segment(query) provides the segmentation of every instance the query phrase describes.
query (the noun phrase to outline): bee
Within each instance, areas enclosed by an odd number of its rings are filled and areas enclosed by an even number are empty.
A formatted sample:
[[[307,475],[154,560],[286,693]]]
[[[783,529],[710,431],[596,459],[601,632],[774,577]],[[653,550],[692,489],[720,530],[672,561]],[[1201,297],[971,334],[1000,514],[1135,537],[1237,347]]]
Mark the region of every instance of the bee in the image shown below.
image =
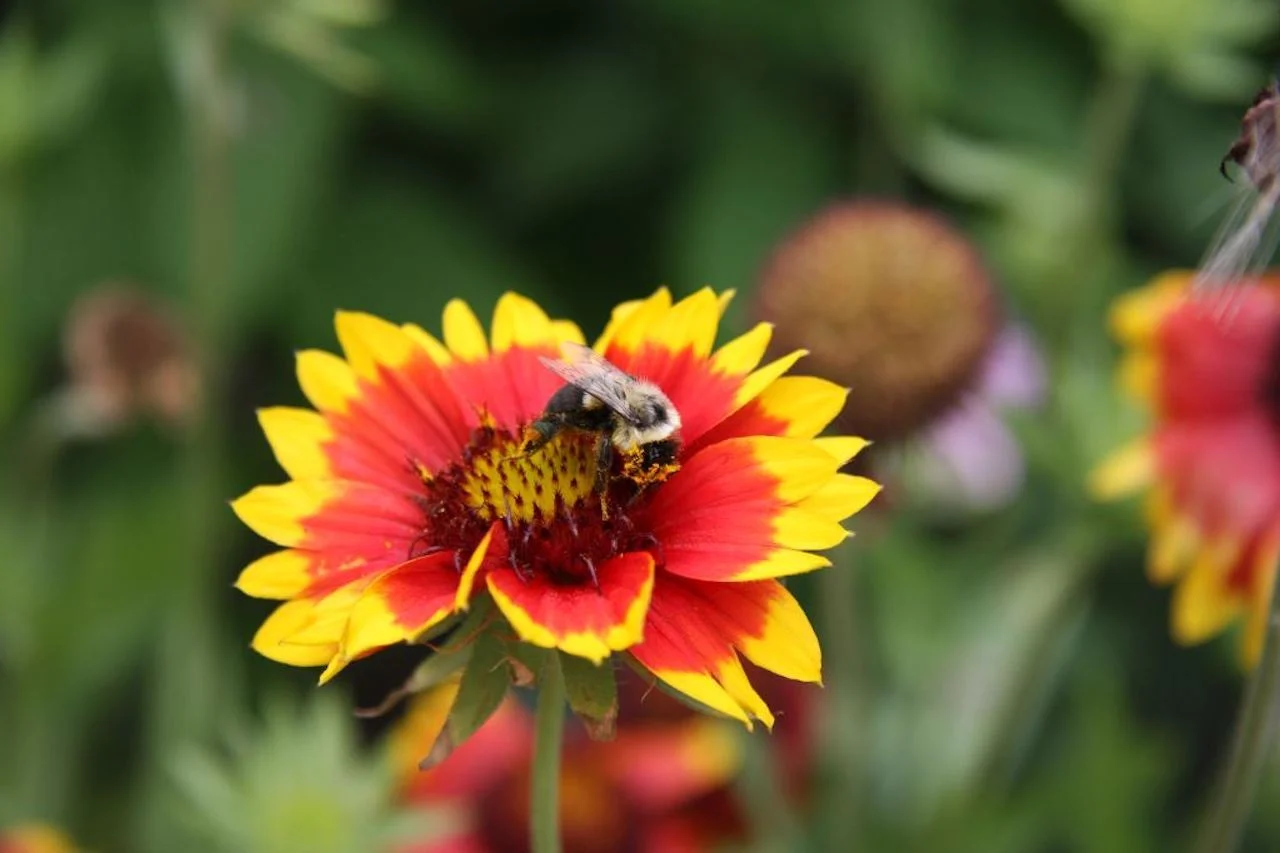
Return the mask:
[[[615,452],[622,457],[622,476],[641,487],[663,481],[678,468],[681,419],[678,411],[663,391],[654,384],[626,373],[586,346],[566,342],[562,347],[563,360],[540,357],[541,363],[567,383],[551,396],[542,413],[527,429],[523,452],[535,452],[564,430],[575,430],[596,435],[596,491],[603,494],[609,483]]]
[[[1244,194],[1235,212],[1223,225],[1194,280],[1194,290],[1202,293],[1239,280],[1241,276],[1266,262],[1274,248],[1274,240],[1267,237],[1280,205],[1280,88],[1275,80],[1258,93],[1242,119],[1240,134],[1220,163],[1220,170],[1228,179],[1227,163],[1235,163],[1244,174],[1251,192]]]

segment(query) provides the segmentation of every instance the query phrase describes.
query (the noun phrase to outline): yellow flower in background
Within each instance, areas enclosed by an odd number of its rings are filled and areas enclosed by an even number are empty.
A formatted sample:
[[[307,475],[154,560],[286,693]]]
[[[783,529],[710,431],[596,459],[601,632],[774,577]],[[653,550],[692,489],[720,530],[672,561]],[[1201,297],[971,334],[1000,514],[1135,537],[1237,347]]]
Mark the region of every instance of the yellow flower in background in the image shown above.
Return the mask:
[[[1270,276],[1234,284],[1227,311],[1209,301],[1188,299],[1193,272],[1172,272],[1117,300],[1111,315],[1113,331],[1126,349],[1118,376],[1122,389],[1151,412],[1151,431],[1107,458],[1090,476],[1093,494],[1107,499],[1145,490],[1150,539],[1147,571],[1153,583],[1175,583],[1171,623],[1172,634],[1179,643],[1194,644],[1213,637],[1241,618],[1246,622],[1243,659],[1250,667],[1257,661],[1265,635],[1266,616],[1280,551],[1280,373],[1276,373],[1280,342],[1280,277]]]
[[[679,455],[660,477],[639,487],[628,473],[638,457],[620,452],[599,478],[595,435],[568,429],[534,452],[525,443],[530,427],[565,381],[543,363],[584,338],[574,323],[550,319],[534,302],[510,293],[498,301],[489,334],[465,303],[455,300],[444,309],[442,340],[413,325],[398,326],[366,314],[340,313],[335,324],[345,357],[309,350],[298,355],[298,380],[315,409],[273,408],[260,412],[261,423],[290,483],[255,488],[233,504],[238,516],[258,533],[285,548],[246,567],[237,584],[248,595],[285,600],[256,634],[254,649],[284,664],[325,667],[324,682],[353,660],[387,646],[420,639],[483,596],[493,600],[505,629],[525,643],[600,662],[620,652],[678,692],[749,725],[756,718],[771,726],[774,716],[748,679],[741,659],[791,679],[813,682],[821,678],[820,647],[806,615],[778,578],[830,565],[817,551],[833,547],[848,535],[840,523],[875,497],[876,483],[838,471],[866,442],[853,437],[816,437],[844,406],[845,390],[823,379],[784,375],[803,353],[798,351],[760,366],[772,332],[764,323],[717,349],[713,346],[727,298],[706,289],[676,303],[663,289],[647,299],[620,305],[593,349],[618,369],[655,385],[679,413]]]
[[[40,824],[27,824],[9,828],[0,833],[0,853],[76,853],[77,848],[65,834],[49,826]]]

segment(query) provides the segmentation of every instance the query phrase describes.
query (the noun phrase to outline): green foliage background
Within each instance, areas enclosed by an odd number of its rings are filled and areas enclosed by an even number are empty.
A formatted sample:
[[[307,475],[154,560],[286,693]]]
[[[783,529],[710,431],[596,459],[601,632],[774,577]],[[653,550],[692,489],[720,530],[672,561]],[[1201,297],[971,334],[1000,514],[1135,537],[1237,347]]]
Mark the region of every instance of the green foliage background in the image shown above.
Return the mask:
[[[516,289],[597,330],[611,305],[665,283],[682,293],[706,284],[750,294],[763,258],[787,231],[830,200],[867,194],[940,208],[981,245],[1016,311],[1045,344],[1052,374],[1047,408],[1016,424],[1031,465],[1024,498],[1002,512],[956,520],[901,506],[846,552],[847,594],[819,612],[841,748],[822,767],[815,807],[798,828],[811,849],[991,851],[1165,851],[1187,846],[1228,739],[1242,680],[1227,640],[1184,651],[1167,639],[1168,592],[1146,585],[1137,511],[1089,503],[1081,473],[1141,424],[1114,396],[1103,315],[1110,297],[1161,269],[1197,262],[1232,191],[1216,172],[1248,100],[1267,77],[1280,10],[1264,0],[702,0],[378,3],[373,0],[21,0],[0,6],[0,595],[0,823],[37,819],[65,826],[94,851],[363,850],[383,827],[377,767],[339,721],[351,697],[371,703],[412,665],[391,652],[317,694],[313,676],[255,658],[247,642],[269,608],[230,589],[237,571],[265,547],[235,521],[225,502],[255,484],[281,478],[254,421],[255,406],[302,401],[291,374],[294,349],[332,346],[333,309],[351,307],[433,327],[447,298],[464,296],[484,314],[503,290]],[[77,294],[125,278],[187,310],[212,376],[207,421],[186,435],[143,424],[103,437],[50,446],[43,404],[61,387],[61,326]],[[1280,846],[1280,788],[1269,770],[1248,849]],[[305,797],[273,778],[284,766],[312,784]]]

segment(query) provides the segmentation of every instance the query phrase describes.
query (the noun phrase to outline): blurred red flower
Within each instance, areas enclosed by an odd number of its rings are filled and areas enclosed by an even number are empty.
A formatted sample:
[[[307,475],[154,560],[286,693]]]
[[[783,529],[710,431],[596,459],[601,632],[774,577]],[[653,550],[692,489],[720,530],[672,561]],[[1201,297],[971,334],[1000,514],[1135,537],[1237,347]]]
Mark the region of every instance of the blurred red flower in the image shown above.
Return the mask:
[[[677,853],[709,850],[745,836],[748,824],[730,788],[741,762],[741,732],[724,721],[702,715],[623,673],[619,679],[621,711],[615,739],[594,742],[576,725],[567,732],[561,770],[561,826],[565,853],[600,853],[622,850],[653,853]],[[393,736],[393,754],[403,778],[403,799],[411,806],[424,806],[448,812],[461,829],[454,835],[402,848],[399,853],[512,853],[529,850],[528,821],[533,734],[532,712],[511,697],[492,718],[437,767],[419,771],[419,760],[430,751],[452,703],[452,684],[420,696]],[[810,688],[767,675],[757,676],[779,714],[773,740],[784,790],[797,794],[808,762]]]
[[[1275,369],[1280,339],[1280,277],[1268,276],[1239,284],[1219,302],[1186,298],[1193,273],[1173,272],[1118,300],[1112,312],[1113,333],[1128,348],[1119,370],[1120,386],[1152,412],[1151,432],[1112,454],[1092,473],[1091,490],[1100,497],[1114,497],[1147,487],[1146,513],[1152,536],[1148,554],[1148,574],[1154,583],[1176,583],[1170,621],[1174,638],[1185,645],[1205,641],[1242,617],[1247,621],[1242,653],[1245,665],[1254,665],[1261,649],[1280,545],[1280,377]]]

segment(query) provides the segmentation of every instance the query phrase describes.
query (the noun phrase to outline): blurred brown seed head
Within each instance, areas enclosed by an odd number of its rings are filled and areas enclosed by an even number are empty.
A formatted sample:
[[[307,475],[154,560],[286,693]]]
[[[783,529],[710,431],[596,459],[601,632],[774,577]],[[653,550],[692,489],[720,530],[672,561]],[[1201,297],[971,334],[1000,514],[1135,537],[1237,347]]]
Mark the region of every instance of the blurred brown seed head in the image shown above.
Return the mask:
[[[146,414],[176,427],[187,423],[199,406],[200,383],[188,345],[175,316],[152,297],[127,285],[109,282],[86,293],[72,305],[64,330],[64,353],[72,388],[102,425],[117,425]]]
[[[760,319],[775,324],[774,350],[808,349],[804,372],[819,375],[851,388],[850,401],[840,419],[841,428],[868,438],[886,440],[904,438],[954,404],[975,377],[998,328],[998,304],[989,279],[973,245],[935,214],[894,203],[850,202],[831,206],[802,226],[778,247],[765,269],[757,291],[756,311]]]

